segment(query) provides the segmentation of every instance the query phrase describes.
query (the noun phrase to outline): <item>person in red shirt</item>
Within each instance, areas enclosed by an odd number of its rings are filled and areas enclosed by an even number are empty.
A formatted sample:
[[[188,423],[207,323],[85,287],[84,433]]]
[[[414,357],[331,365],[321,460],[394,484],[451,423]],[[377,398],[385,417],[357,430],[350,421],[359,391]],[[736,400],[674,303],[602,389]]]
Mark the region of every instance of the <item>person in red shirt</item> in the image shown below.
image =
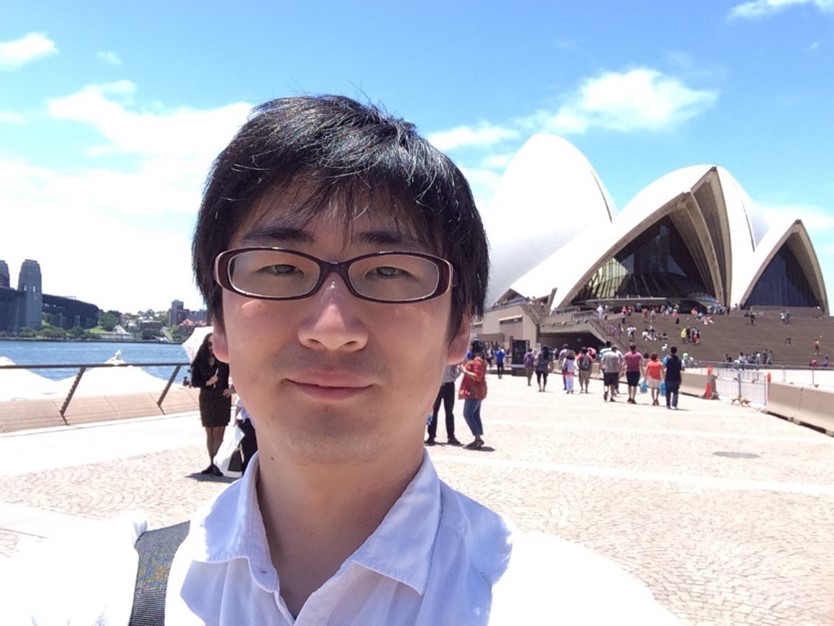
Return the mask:
[[[659,360],[656,352],[652,352],[645,366],[645,374],[647,385],[651,392],[652,406],[659,406],[659,392],[664,372],[663,362]]]
[[[624,367],[628,388],[628,403],[636,404],[636,395],[639,382],[643,372],[643,357],[641,353],[637,351],[635,344],[630,344],[630,350],[623,355],[624,363]]]
[[[459,391],[459,399],[464,400],[463,415],[474,437],[473,441],[464,447],[468,449],[480,449],[485,444],[482,438],[483,432],[483,426],[480,414],[481,404],[487,395],[486,368],[483,345],[479,342],[473,342],[471,350],[473,358],[465,363],[463,370],[463,377]]]

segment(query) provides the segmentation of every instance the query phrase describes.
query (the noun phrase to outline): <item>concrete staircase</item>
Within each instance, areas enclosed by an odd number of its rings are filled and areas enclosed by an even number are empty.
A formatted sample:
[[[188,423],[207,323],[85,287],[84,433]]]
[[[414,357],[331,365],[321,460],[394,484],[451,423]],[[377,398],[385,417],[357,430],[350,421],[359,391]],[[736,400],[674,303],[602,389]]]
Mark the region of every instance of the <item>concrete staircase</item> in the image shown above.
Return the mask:
[[[778,311],[768,310],[756,318],[753,324],[739,310],[728,315],[712,316],[713,324],[704,324],[688,314],[679,314],[677,325],[671,316],[657,315],[653,324],[658,334],[665,330],[669,337],[668,345],[676,345],[680,354],[687,352],[692,357],[700,361],[723,361],[728,354],[735,359],[741,353],[773,351],[774,365],[807,366],[814,357],[821,363],[825,353],[830,356],[834,366],[834,317],[793,316],[787,325],[780,320]],[[644,319],[641,313],[634,313],[626,324],[637,327],[636,343],[640,351],[660,351],[664,341],[642,341],[641,333],[651,322]],[[680,336],[681,328],[696,326],[701,332],[700,344],[696,345],[682,342]],[[621,337],[613,337],[621,348],[626,348],[630,340],[624,332]],[[820,340],[821,355],[814,356],[814,342]],[[619,322],[619,316],[610,316],[608,322],[601,327],[607,328],[608,324]]]

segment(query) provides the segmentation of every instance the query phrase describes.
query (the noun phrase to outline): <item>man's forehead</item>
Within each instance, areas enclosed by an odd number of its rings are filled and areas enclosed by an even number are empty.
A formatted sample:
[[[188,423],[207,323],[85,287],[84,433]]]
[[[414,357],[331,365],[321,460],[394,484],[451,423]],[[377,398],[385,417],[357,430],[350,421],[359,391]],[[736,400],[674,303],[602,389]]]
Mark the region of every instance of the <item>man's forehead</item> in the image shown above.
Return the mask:
[[[345,244],[357,242],[419,246],[422,239],[417,232],[414,224],[416,217],[397,203],[382,198],[364,197],[341,197],[335,194],[324,201],[299,191],[290,190],[270,192],[254,204],[247,217],[232,238],[233,245],[268,243],[282,240],[312,243],[323,234],[341,233]]]

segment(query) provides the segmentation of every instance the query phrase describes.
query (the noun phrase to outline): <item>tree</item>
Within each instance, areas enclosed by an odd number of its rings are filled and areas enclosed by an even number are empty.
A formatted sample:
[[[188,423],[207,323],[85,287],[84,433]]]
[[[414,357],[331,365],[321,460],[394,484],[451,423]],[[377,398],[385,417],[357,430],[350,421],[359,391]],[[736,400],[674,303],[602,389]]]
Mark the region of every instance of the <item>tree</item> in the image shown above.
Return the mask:
[[[67,332],[63,328],[55,327],[48,327],[41,330],[41,336],[50,339],[65,339]]]
[[[87,331],[80,326],[75,326],[67,331],[67,334],[71,337],[77,339],[81,339],[87,337]]]
[[[119,322],[119,317],[109,311],[107,312],[101,312],[99,315],[98,323],[104,330],[111,333]]]
[[[155,329],[144,329],[141,334],[143,340],[150,340],[158,338],[160,335],[160,331]]]

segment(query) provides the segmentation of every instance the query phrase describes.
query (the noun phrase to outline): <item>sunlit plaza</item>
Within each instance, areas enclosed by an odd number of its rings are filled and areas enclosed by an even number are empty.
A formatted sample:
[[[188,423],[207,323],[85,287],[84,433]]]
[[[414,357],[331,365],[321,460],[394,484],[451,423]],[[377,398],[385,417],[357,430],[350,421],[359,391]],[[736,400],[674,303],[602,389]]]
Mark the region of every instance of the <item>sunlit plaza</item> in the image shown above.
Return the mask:
[[[638,404],[602,402],[600,381],[592,380],[592,394],[564,395],[559,376],[552,376],[546,393],[539,393],[521,377],[489,378],[490,392],[483,409],[486,447],[475,452],[440,444],[429,449],[442,477],[455,487],[504,513],[523,529],[556,534],[589,547],[611,558],[649,585],[660,602],[687,624],[831,624],[829,601],[834,585],[831,529],[834,522],[834,491],[829,472],[834,460],[834,438],[747,407],[683,396],[679,412],[649,406],[646,396],[638,396]],[[19,543],[53,535],[129,509],[144,509],[153,528],[182,520],[197,506],[232,481],[196,475],[204,458],[203,435],[196,412],[161,418],[131,420],[71,428],[12,433],[0,436],[0,554],[13,555]],[[457,406],[457,435],[465,443],[468,432]],[[437,440],[446,441],[442,420]]]

